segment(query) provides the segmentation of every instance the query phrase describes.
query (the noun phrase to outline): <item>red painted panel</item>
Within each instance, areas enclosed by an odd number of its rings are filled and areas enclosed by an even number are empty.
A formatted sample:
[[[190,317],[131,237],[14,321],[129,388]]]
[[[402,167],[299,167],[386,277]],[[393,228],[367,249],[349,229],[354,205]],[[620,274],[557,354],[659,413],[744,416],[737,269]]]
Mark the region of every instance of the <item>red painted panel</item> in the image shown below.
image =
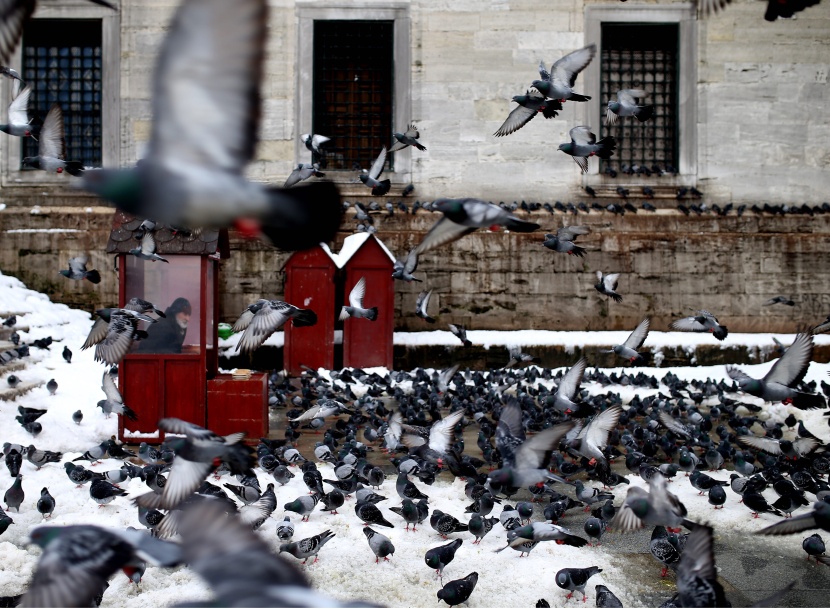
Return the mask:
[[[208,428],[221,435],[244,431],[247,438],[253,441],[268,435],[268,408],[267,375],[263,373],[254,373],[249,380],[234,380],[231,375],[220,374],[207,382],[208,406]]]
[[[203,427],[206,426],[206,407],[205,403],[206,383],[204,364],[200,357],[192,357],[184,358],[163,358],[164,368],[164,390],[163,407],[164,417],[176,417]]]
[[[144,440],[148,442],[159,442],[159,437],[137,439],[123,436],[125,427],[132,432],[151,433],[158,429],[157,422],[162,417],[161,400],[163,390],[160,379],[160,360],[155,358],[150,359],[142,358],[131,358],[127,357],[119,365],[119,383],[124,403],[137,413],[139,419],[135,422],[119,415],[119,439],[129,443],[135,443]]]
[[[294,253],[286,263],[285,301],[300,308],[312,309],[317,315],[318,321],[314,326],[296,328],[290,323],[284,327],[284,368],[294,375],[301,373],[300,365],[305,365],[315,369],[321,367],[331,369],[334,363],[335,286],[334,281],[336,267],[331,259],[319,246],[313,249]]]
[[[394,293],[392,273],[394,264],[374,238],[369,238],[346,264],[346,279],[344,289],[344,303],[348,303],[348,296],[352,288],[362,277],[366,277],[366,290],[363,304],[365,308],[378,307],[378,318],[373,322],[363,319],[348,318],[343,325],[343,365],[349,367],[365,367],[382,366],[393,369]]]

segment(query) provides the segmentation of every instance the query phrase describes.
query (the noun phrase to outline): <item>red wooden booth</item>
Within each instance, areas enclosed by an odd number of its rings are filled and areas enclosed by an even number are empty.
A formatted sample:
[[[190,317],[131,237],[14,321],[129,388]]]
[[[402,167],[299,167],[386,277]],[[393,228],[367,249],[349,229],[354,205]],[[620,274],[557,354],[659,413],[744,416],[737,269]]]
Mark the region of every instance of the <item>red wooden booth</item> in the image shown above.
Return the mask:
[[[138,414],[137,422],[120,417],[119,438],[126,443],[159,443],[163,439],[156,423],[163,417],[176,417],[210,429],[222,435],[245,430],[249,437],[265,436],[268,432],[267,375],[260,373],[241,381],[232,380],[230,375],[218,375],[217,311],[219,260],[229,256],[227,231],[205,230],[197,235],[171,231],[167,228],[158,228],[154,233],[158,254],[170,262],[144,260],[127,253],[139,244],[134,235],[142,220],[116,211],[106,252],[116,253],[119,276],[119,306],[123,307],[133,297],[143,298],[167,314],[154,324],[140,323],[150,336],[145,341],[136,341],[119,365],[119,386],[125,403]],[[176,340],[169,341],[171,332]],[[179,334],[184,326],[184,338]]]
[[[284,265],[285,279],[284,298],[286,302],[301,308],[313,310],[317,315],[317,322],[314,326],[296,327],[290,323],[284,325],[284,347],[283,351],[284,369],[291,375],[297,376],[302,372],[301,364],[314,369],[321,368],[332,369],[334,365],[335,285],[337,266],[331,252],[325,246],[318,246],[312,249],[296,252],[291,255]]]
[[[339,264],[345,271],[343,302],[348,305],[348,297],[354,285],[365,276],[366,286],[363,304],[365,308],[378,307],[378,316],[376,320],[349,318],[343,322],[343,364],[347,367],[370,367],[381,366],[393,369],[394,293],[394,281],[392,276],[395,258],[382,242],[372,234],[360,233],[347,237],[339,254]]]

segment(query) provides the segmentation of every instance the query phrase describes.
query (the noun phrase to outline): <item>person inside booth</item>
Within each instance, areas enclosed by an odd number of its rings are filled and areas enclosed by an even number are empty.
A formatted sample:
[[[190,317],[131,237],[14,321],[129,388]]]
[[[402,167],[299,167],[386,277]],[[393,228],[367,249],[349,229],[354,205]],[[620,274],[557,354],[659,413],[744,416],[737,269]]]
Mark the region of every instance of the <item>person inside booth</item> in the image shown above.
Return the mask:
[[[148,337],[138,342],[137,353],[181,353],[192,311],[191,303],[185,298],[179,296],[165,311],[165,317],[160,319],[156,323],[150,324],[147,328]]]

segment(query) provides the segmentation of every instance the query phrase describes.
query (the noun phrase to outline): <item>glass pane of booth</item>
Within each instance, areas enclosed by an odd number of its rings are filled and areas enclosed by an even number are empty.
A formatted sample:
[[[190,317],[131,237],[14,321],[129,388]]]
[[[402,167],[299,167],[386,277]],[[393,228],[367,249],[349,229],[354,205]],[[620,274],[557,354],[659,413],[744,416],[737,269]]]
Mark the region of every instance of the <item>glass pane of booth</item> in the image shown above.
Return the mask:
[[[206,349],[213,349],[213,344],[214,328],[216,323],[214,319],[214,283],[215,263],[209,259],[206,264],[206,278],[205,309]]]
[[[148,337],[134,344],[133,353],[199,353],[201,340],[201,309],[200,289],[201,261],[199,256],[168,256],[169,263],[146,261],[133,256],[126,256],[126,302],[135,296],[151,302],[157,308],[165,312],[166,316],[155,323],[142,323],[141,327],[148,332]]]

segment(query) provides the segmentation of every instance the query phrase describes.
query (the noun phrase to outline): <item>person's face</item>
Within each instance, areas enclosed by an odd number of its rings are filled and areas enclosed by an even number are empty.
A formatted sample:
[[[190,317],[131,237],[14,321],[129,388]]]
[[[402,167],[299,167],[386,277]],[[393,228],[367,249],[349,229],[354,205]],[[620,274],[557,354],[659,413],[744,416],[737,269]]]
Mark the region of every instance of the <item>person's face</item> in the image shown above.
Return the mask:
[[[183,311],[176,314],[176,320],[181,328],[187,328],[191,315],[191,314]]]

